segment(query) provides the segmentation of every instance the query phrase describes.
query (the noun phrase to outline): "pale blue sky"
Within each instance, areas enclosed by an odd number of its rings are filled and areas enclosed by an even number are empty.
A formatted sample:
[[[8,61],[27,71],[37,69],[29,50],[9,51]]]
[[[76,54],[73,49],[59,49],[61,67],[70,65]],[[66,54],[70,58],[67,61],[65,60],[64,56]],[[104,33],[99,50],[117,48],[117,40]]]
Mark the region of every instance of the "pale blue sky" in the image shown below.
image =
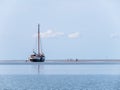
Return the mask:
[[[27,59],[32,52],[33,49],[36,48],[36,39],[34,36],[37,31],[37,24],[39,23],[41,24],[42,40],[42,44],[46,58],[47,59],[67,59],[71,58],[76,59],[74,58],[85,59],[116,59],[120,58],[120,5],[120,1],[118,0],[0,0],[0,59]]]

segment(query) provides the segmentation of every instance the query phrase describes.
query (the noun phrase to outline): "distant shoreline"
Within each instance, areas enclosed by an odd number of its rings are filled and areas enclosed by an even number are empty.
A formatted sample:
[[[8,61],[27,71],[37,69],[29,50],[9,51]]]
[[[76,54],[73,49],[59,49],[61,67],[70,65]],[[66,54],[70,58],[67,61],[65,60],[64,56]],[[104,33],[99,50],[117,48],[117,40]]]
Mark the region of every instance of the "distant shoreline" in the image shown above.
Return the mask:
[[[83,60],[77,59],[73,60],[75,59],[71,59],[69,60],[47,60],[44,62],[31,62],[28,60],[0,60],[0,65],[31,65],[35,64],[48,65],[57,65],[55,64],[62,65],[75,65],[86,64],[90,64],[94,65],[99,64],[120,64],[120,59],[100,59],[96,60],[98,59],[94,60],[85,59],[87,60],[85,60],[81,59]]]

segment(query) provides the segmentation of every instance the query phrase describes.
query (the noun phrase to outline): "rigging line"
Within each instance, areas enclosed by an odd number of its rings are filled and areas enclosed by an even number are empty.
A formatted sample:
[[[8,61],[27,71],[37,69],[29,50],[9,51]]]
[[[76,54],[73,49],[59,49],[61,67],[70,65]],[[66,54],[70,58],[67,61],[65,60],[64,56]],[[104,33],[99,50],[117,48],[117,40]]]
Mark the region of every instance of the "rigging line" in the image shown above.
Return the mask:
[[[38,48],[37,43],[37,37],[38,37],[36,33],[35,32],[34,42],[33,49],[36,53],[37,51],[37,46]]]
[[[37,49],[37,37],[35,37],[35,53]]]
[[[43,55],[43,53],[42,42],[41,38],[40,40],[41,46],[40,45],[41,50],[40,50]]]

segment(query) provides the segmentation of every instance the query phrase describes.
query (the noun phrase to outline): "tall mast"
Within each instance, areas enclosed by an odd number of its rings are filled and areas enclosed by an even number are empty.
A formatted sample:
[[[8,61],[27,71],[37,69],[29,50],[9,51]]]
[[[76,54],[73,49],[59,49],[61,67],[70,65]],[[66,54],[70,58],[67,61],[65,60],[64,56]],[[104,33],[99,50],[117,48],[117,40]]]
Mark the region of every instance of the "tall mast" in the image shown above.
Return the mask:
[[[40,55],[40,24],[38,24],[38,55]]]

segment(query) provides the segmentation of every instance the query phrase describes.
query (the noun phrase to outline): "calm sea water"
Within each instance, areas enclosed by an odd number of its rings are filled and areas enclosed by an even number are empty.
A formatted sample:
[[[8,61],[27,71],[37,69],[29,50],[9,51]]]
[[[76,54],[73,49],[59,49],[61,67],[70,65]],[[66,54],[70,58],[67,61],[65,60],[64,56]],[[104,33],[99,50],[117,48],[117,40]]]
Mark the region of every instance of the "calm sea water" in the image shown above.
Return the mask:
[[[34,65],[0,65],[0,90],[120,90],[120,65],[40,65],[42,66]]]
[[[1,75],[0,78],[0,90],[120,90],[120,76],[116,75]]]

